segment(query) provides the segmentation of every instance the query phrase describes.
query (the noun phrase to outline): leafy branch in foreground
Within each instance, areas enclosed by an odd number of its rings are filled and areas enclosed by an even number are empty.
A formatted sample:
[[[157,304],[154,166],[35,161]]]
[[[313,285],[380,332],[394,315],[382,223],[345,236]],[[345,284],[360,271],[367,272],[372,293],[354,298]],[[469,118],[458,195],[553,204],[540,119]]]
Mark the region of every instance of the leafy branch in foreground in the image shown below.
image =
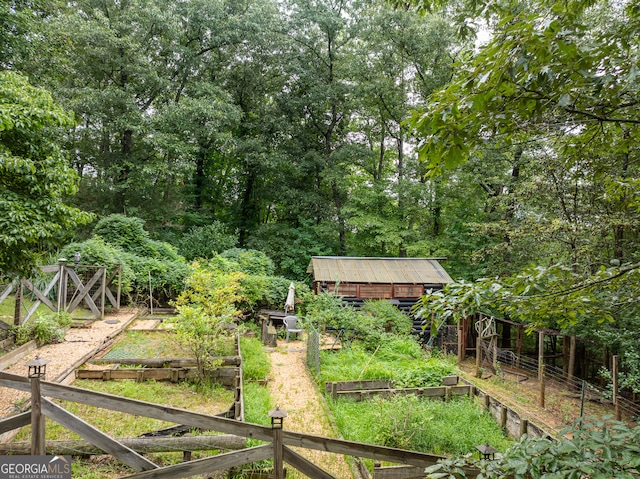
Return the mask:
[[[640,272],[640,264],[611,268],[603,268],[585,279],[568,266],[557,264],[548,267],[540,266],[525,269],[514,275],[504,278],[482,278],[472,283],[461,281],[447,285],[444,290],[426,293],[417,304],[414,313],[426,319],[435,314],[440,321],[470,316],[478,312],[492,312],[502,314],[531,326],[570,328],[584,318],[594,318],[600,323],[614,321],[614,309],[621,306],[636,307],[638,297],[628,285],[637,283]],[[601,292],[606,290],[610,293],[605,300]]]
[[[623,423],[604,418],[600,420],[579,421],[573,426],[562,431],[558,439],[524,437],[502,456],[493,461],[473,460],[469,456],[462,459],[446,460],[425,470],[429,479],[449,478],[456,479],[467,478],[463,467],[476,465],[480,470],[479,479],[495,479],[505,477],[520,479],[552,478],[557,479],[583,478],[602,479],[608,478],[627,479],[638,478],[640,474],[640,425],[632,428]]]

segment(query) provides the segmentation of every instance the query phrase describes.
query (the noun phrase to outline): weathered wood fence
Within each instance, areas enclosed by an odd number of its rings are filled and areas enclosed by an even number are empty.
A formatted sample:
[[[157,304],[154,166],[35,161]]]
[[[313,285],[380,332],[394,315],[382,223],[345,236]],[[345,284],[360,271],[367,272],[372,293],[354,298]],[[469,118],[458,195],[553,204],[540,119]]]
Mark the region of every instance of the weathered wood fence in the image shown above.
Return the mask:
[[[333,475],[314,464],[290,448],[297,447],[406,465],[421,469],[434,464],[443,457],[434,455],[283,430],[276,425],[272,428],[131,399],[23,377],[0,372],[0,386],[8,387],[32,392],[32,411],[0,420],[0,434],[30,424],[34,428],[42,427],[42,414],[75,432],[92,444],[138,471],[127,479],[153,478],[158,479],[175,479],[227,469],[270,458],[274,460],[274,478],[280,479],[284,477],[283,466],[285,462],[309,477],[320,479],[335,479]],[[47,398],[60,399],[185,425],[263,441],[267,444],[165,467],[160,467],[116,439],[110,437],[51,401]],[[34,429],[32,436],[32,454],[45,453],[44,430],[39,435]],[[468,478],[477,475],[477,470],[468,470]],[[33,386],[34,381],[38,381],[38,387]]]
[[[433,398],[441,398],[447,400],[453,397],[462,396],[468,396],[473,397],[474,393],[471,385],[449,386],[423,387],[415,388],[392,388],[392,381],[382,380],[366,380],[362,381],[328,382],[325,385],[326,392],[334,398],[342,397],[360,401],[367,400],[373,396],[392,397],[398,395],[415,395],[420,397]]]
[[[44,273],[54,273],[53,277],[49,278],[43,286],[37,286],[33,280],[22,278],[4,286],[0,294],[0,303],[5,300],[13,293],[16,298],[16,304],[14,316],[14,325],[22,325],[31,318],[39,306],[43,304],[54,312],[66,311],[71,313],[83,303],[91,311],[95,319],[103,319],[107,300],[113,308],[120,309],[121,284],[121,265],[117,266],[107,278],[106,266],[74,265],[68,265],[62,262],[56,265],[41,266],[40,270]],[[36,299],[30,307],[23,313],[24,296],[29,293]]]

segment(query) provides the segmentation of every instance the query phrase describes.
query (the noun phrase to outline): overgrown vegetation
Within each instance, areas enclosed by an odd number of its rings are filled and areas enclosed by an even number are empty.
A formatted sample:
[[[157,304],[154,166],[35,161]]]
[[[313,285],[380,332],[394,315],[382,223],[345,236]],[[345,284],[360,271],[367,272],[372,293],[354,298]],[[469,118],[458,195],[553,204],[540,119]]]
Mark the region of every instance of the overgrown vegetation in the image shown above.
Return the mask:
[[[485,412],[471,400],[465,397],[446,402],[408,395],[399,395],[392,398],[376,398],[360,402],[341,398],[335,399],[329,397],[328,401],[342,435],[351,440],[445,455],[460,455],[473,451],[475,446],[489,442],[499,450],[505,450],[511,443],[489,413]],[[365,379],[387,379],[397,388],[441,386],[443,377],[456,373],[455,358],[427,352],[413,338],[389,335],[373,352],[358,340],[338,351],[321,351],[321,371],[318,380],[322,387],[325,382]]]
[[[411,339],[410,334],[412,323],[410,317],[385,300],[367,300],[359,310],[344,304],[341,298],[331,293],[322,293],[309,298],[305,306],[306,310],[306,320],[321,329],[339,329],[344,328],[347,334],[351,339],[360,340],[362,345],[369,350],[375,350],[378,346],[398,338]]]
[[[442,377],[455,373],[455,358],[449,357],[444,357],[424,351],[413,338],[395,338],[381,345],[376,351],[372,352],[360,342],[354,342],[350,348],[344,348],[339,351],[321,351],[321,370],[319,381],[322,385],[324,382],[363,379],[384,379],[393,380],[394,387],[424,387],[441,385]]]
[[[264,350],[263,344],[259,338],[255,337],[250,337],[240,336],[240,345],[243,361],[242,365],[243,371],[243,377],[245,381],[262,380],[266,380],[271,369],[271,365],[269,359]]]
[[[640,475],[640,426],[632,427],[605,417],[601,420],[585,419],[562,431],[559,439],[535,438],[525,436],[502,456],[493,461],[475,460],[470,456],[460,459],[447,460],[440,464],[427,468],[427,477],[435,479],[445,478],[456,479],[467,478],[463,467],[472,464],[480,467],[482,478],[491,479],[510,477],[516,479],[549,478],[569,479],[574,478],[615,479],[637,479]]]
[[[38,346],[42,346],[47,344],[64,342],[66,330],[71,324],[72,320],[71,315],[65,312],[57,313],[37,313],[35,317],[22,325],[13,327],[12,331],[15,336],[15,342],[17,346],[33,340],[37,342]]]
[[[144,223],[141,219],[120,214],[114,214],[100,220],[94,228],[92,237],[84,241],[66,245],[60,253],[61,257],[72,258],[76,252],[80,252],[82,264],[106,266],[109,275],[117,265],[122,265],[122,291],[129,296],[129,301],[135,303],[147,301],[150,287],[156,300],[165,303],[182,291],[184,281],[189,269],[185,259],[177,253],[177,249],[172,245],[151,239],[148,232],[144,228]]]
[[[482,410],[467,397],[458,398],[447,402],[422,398],[412,395],[390,398],[374,398],[368,401],[359,402],[341,399],[328,401],[341,433],[346,439],[442,455],[457,456],[473,452],[476,446],[487,442],[502,452],[513,442],[507,438],[490,414]]]

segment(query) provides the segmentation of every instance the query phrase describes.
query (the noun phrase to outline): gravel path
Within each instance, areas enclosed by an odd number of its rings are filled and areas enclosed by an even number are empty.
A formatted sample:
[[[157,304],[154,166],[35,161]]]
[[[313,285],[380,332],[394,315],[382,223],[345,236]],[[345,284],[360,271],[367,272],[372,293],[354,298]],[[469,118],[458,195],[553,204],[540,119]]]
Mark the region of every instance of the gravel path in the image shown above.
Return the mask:
[[[292,341],[288,343],[278,340],[278,346],[270,354],[272,366],[269,381],[269,387],[275,405],[286,412],[287,416],[284,420],[284,428],[288,430],[328,437],[337,437],[337,433],[330,424],[318,390],[305,364],[306,346],[303,341]],[[293,448],[310,461],[341,479],[353,478],[351,470],[344,457],[345,456],[307,449]],[[293,479],[307,477],[288,466],[287,477]]]
[[[38,356],[51,360],[47,365],[47,381],[59,381],[60,375],[64,373],[76,363],[89,353],[96,349],[118,333],[136,316],[138,310],[122,310],[117,314],[106,315],[104,320],[94,321],[88,328],[72,328],[67,331],[64,343],[52,344],[38,348],[4,370],[5,372],[26,377],[28,369],[26,363]],[[12,389],[0,387],[0,418],[12,415],[18,412],[18,406],[28,397],[28,393]]]

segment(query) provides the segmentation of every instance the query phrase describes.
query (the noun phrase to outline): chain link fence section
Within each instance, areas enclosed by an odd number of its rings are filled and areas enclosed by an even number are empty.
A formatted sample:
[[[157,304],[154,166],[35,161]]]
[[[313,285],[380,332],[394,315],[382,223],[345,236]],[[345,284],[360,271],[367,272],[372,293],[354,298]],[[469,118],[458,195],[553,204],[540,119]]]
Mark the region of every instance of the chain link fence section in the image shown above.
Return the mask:
[[[317,376],[320,374],[320,332],[313,327],[314,326],[308,325],[307,349],[306,356],[307,365],[312,372]]]

